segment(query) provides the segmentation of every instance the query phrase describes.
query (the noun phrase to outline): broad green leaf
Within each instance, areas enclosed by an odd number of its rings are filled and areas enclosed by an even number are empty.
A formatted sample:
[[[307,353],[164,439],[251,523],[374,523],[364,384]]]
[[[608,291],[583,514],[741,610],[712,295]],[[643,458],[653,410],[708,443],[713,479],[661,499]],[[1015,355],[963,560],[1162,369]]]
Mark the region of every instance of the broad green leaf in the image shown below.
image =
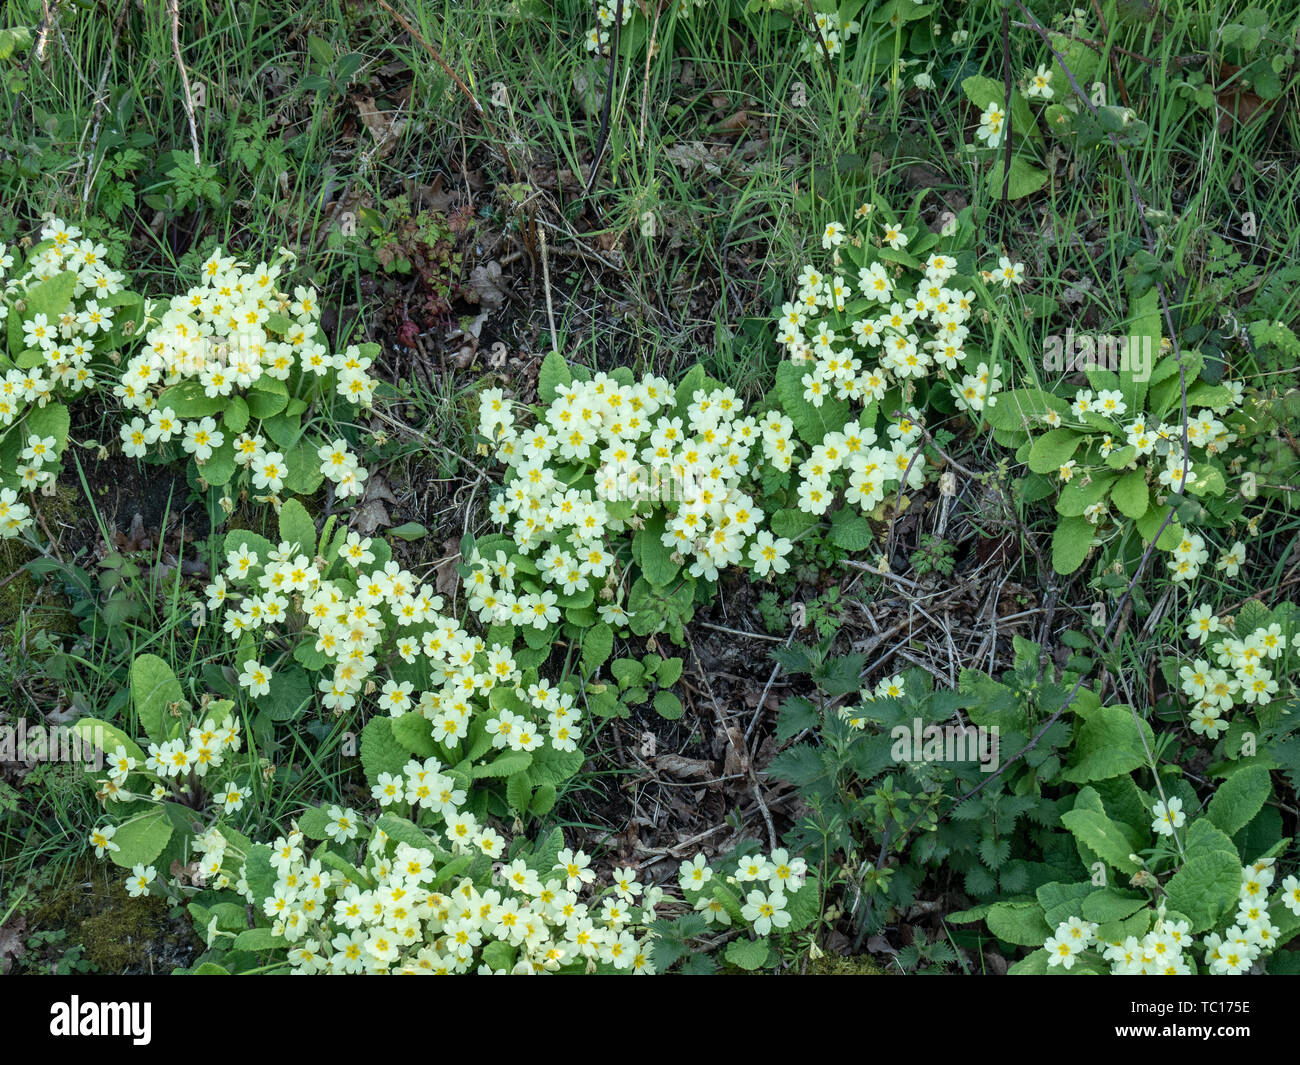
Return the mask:
[[[1053,568],[1058,574],[1067,575],[1072,573],[1082,565],[1087,556],[1092,543],[1095,528],[1086,518],[1081,517],[1063,517],[1054,530],[1052,545]]]
[[[316,554],[317,536],[314,521],[304,505],[298,499],[289,499],[281,506],[279,518],[279,533],[281,541],[296,546],[296,552],[303,553],[310,559]]]
[[[1134,852],[1133,844],[1120,824],[1093,810],[1075,809],[1061,815],[1061,822],[1075,837],[1078,841],[1114,868],[1129,874],[1137,872],[1139,866],[1128,857]]]
[[[1128,517],[1136,519],[1143,516],[1149,508],[1150,502],[1149,490],[1144,469],[1139,468],[1122,476],[1115,484],[1111,497],[1118,509]]]
[[[111,840],[119,849],[106,852],[116,865],[129,869],[138,864],[148,865],[161,854],[171,837],[173,829],[171,822],[162,808],[157,808],[120,825]]]
[[[1029,453],[1027,465],[1035,473],[1055,475],[1066,462],[1071,459],[1085,438],[1077,430],[1066,428],[1056,428],[1038,436],[1033,442]]]
[[[985,920],[991,932],[1001,940],[1023,946],[1042,947],[1045,941],[1052,933],[1044,920],[1041,906],[1036,901],[1022,902],[1002,902],[992,905],[987,912]]]
[[[1148,764],[1148,751],[1154,750],[1154,735],[1150,725],[1138,719],[1129,707],[1119,705],[1097,707],[1077,714],[1083,723],[1078,732],[1071,753],[1071,764],[1062,774],[1066,779],[1079,784],[1107,779],[1131,772]]]
[[[727,962],[747,971],[753,971],[762,968],[766,961],[770,951],[770,942],[766,937],[754,940],[744,937],[732,940],[727,946],[725,956]]]
[[[154,654],[142,654],[133,661],[130,672],[132,696],[140,725],[150,739],[159,744],[165,743],[179,726],[178,719],[171,717],[170,706],[183,700],[183,693],[179,682],[166,662]]]
[[[1206,807],[1205,813],[1212,823],[1228,836],[1234,835],[1254,818],[1271,794],[1271,782],[1269,770],[1264,765],[1254,764],[1239,769],[1220,784]]]

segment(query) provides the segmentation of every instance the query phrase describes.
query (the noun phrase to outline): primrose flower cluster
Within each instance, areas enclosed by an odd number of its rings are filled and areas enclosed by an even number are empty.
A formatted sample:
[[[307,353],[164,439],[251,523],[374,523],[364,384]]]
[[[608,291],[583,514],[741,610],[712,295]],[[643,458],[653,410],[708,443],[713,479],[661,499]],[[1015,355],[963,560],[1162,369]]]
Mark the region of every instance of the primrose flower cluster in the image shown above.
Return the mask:
[[[707,923],[730,928],[734,918],[743,921],[760,937],[789,928],[794,918],[788,904],[809,878],[809,871],[804,859],[790,856],[785,849],[779,848],[766,855],[759,853],[737,859],[734,871],[727,875],[711,866],[702,853],[682,862],[678,874],[679,885],[686,900]]]
[[[479,398],[480,433],[494,444],[497,457],[509,467],[503,491],[491,502],[491,517],[510,530],[517,549],[534,564],[545,589],[521,596],[514,593],[515,565],[503,557],[493,561],[471,555],[470,605],[484,624],[511,623],[542,628],[558,619],[557,599],[591,590],[602,592],[602,619],[623,622],[618,564],[609,537],[640,526],[660,509],[666,517],[661,546],[688,561],[690,575],[716,581],[720,568],[747,562],[759,576],[786,570],[791,543],[758,528],[765,514],[742,486],[762,453],[771,465],[787,469],[793,452],[791,423],[781,415],[770,415],[762,422],[744,415],[734,390],[702,387],[676,405],[669,383],[652,375],[628,385],[602,373],[561,387],[531,429],[521,426],[501,390],[485,390]]]
[[[312,399],[336,397],[357,408],[371,405],[377,382],[368,372],[373,361],[355,345],[331,356],[320,329],[317,293],[308,287],[296,286],[291,294],[278,287],[286,257],[252,267],[216,250],[202,265],[200,284],[153,307],[152,325],[142,349],[126,363],[113,393],[133,417],[119,430],[124,453],[138,458],[174,440],[207,472],[217,452],[250,471],[253,488],[275,497],[289,480],[290,461],[263,433],[248,429],[250,420],[298,416]],[[331,478],[340,497],[361,495],[366,475],[343,440],[326,441],[316,454],[321,475]]]
[[[290,970],[303,974],[539,974],[564,970],[652,975],[649,928],[664,892],[640,883],[632,869],[615,869],[613,883],[599,886],[586,854],[562,849],[555,863],[519,858],[486,866],[495,872],[461,877],[451,886],[440,888],[450,861],[479,853],[476,845],[449,834],[451,852],[392,838],[381,828],[374,828],[365,859],[348,874],[310,854],[298,829],[272,843],[270,860],[276,881],[264,899],[250,885],[245,862],[234,885],[251,906],[272,920],[271,933],[286,949]],[[331,837],[342,846],[357,835],[363,821],[357,813],[332,807]],[[210,942],[220,934],[214,924],[208,933]]]
[[[1099,925],[1074,916],[1060,923],[1043,945],[1048,954],[1048,966],[1071,969],[1085,952],[1095,952],[1110,965],[1111,975],[1191,975],[1197,971],[1191,950],[1196,944],[1187,921],[1166,913],[1162,903],[1156,910],[1153,928],[1143,936],[1130,935],[1121,941],[1105,943],[1098,940]],[[1203,952],[1204,972],[1214,975],[1240,975],[1248,973],[1256,962],[1276,948],[1279,931],[1268,915],[1270,904],[1283,904],[1292,914],[1300,915],[1300,880],[1288,875],[1270,903],[1267,892],[1275,880],[1274,858],[1265,858],[1242,868],[1238,908],[1231,925],[1222,932],[1206,933],[1199,945]]]
[[[830,222],[822,233],[822,247],[833,255],[827,270],[808,264],[799,273],[796,288],[777,318],[778,340],[801,371],[802,399],[819,409],[830,397],[866,406],[871,410],[894,387],[906,398],[925,380],[936,375],[947,381],[957,406],[975,412],[995,404],[1001,368],[987,360],[970,365],[966,345],[976,295],[955,282],[957,273],[956,257],[936,249],[913,268],[903,265],[913,258],[906,250],[913,237],[896,220],[870,221],[876,214],[875,204],[864,204],[855,214],[867,227],[857,234],[840,222]],[[985,271],[985,277],[1007,286],[1023,281],[1023,266],[1004,260],[996,271]]]
[[[1215,664],[1204,658],[1196,658],[1179,668],[1181,691],[1190,699],[1190,726],[1193,732],[1216,739],[1229,729],[1226,715],[1239,705],[1262,707],[1276,700],[1280,689],[1279,678],[1291,687],[1286,655],[1288,636],[1279,623],[1271,622],[1246,633],[1227,635],[1225,622],[1215,616],[1209,604],[1202,604],[1193,611],[1187,629],[1188,638],[1205,645],[1216,634],[1223,635],[1210,646]]]
[[[590,54],[607,55],[610,45],[612,31],[619,16],[619,0],[604,0],[595,6],[596,24],[586,31],[583,38],[585,51]],[[705,6],[708,0],[673,0],[672,9],[678,18],[689,18],[696,9]],[[635,15],[639,16],[642,10],[635,0],[622,0],[622,26],[626,27]]]
[[[486,697],[496,688],[522,689],[523,676],[508,648],[469,635],[454,618],[442,614],[443,599],[392,560],[377,569],[371,540],[350,531],[338,547],[347,569],[346,579],[330,579],[295,545],[282,543],[262,557],[245,543],[228,553],[226,570],[207,589],[209,608],[226,607],[225,629],[235,640],[257,635],[266,647],[297,632],[311,653],[320,656],[318,689],[324,706],[340,713],[354,708],[362,695],[373,694],[378,707],[393,718],[416,712],[430,721],[434,739],[450,751],[460,747],[476,714],[483,717],[495,747],[528,752],[547,745],[565,753],[576,750],[581,733],[572,696],[552,688],[546,680],[534,684],[511,707],[489,712]],[[237,655],[240,683],[255,699],[269,694],[275,671],[254,652]],[[391,779],[375,795],[383,805],[397,802],[420,784]],[[417,792],[416,799],[424,809],[440,805],[443,788]],[[421,663],[432,681],[423,691],[415,691],[415,680],[414,664]],[[412,762],[416,774],[437,773],[441,767]]]
[[[125,276],[111,267],[104,245],[83,237],[82,230],[52,217],[40,228],[40,240],[24,264],[13,276],[7,276],[16,261],[11,250],[0,244],[0,279],[4,284],[0,305],[0,322],[9,322],[12,315],[19,328],[9,325],[11,361],[0,356],[0,439],[17,433],[19,449],[15,468],[0,470],[0,539],[16,537],[33,524],[29,505],[21,501],[21,493],[52,489],[67,431],[55,431],[54,400],[93,390],[97,382],[92,362],[97,352],[104,353],[135,327],[134,312],[125,307],[127,320],[117,324]]]

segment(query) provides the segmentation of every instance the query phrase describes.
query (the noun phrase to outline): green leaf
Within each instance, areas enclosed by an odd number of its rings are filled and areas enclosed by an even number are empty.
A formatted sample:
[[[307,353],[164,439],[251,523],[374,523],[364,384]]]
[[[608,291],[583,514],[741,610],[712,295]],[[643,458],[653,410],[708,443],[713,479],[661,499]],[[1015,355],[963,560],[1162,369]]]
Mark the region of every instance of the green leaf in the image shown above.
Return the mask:
[[[674,694],[668,691],[661,690],[654,695],[654,707],[661,717],[667,720],[675,720],[681,717],[684,712],[681,700]]]
[[[1131,772],[1148,764],[1147,750],[1154,750],[1154,735],[1150,725],[1140,721],[1128,706],[1119,705],[1098,707],[1088,710],[1080,710],[1078,715],[1083,721],[1073,747],[1071,765],[1062,774],[1065,779],[1081,784],[1096,780],[1103,780]]]
[[[871,526],[864,517],[845,506],[831,515],[830,539],[836,546],[848,551],[861,551],[871,546],[875,539]]]
[[[543,817],[553,808],[557,800],[558,794],[555,786],[550,783],[538,785],[535,789],[529,811],[535,817]]]
[[[287,470],[284,482],[288,491],[301,495],[309,495],[319,488],[324,479],[316,451],[307,441],[301,441],[285,453],[285,465]]]
[[[587,675],[591,675],[609,658],[613,648],[614,636],[612,628],[604,622],[600,622],[587,630],[583,636],[581,659],[583,669]]]
[[[302,503],[296,499],[288,499],[281,507],[279,518],[279,534],[282,542],[297,546],[296,550],[303,553],[310,559],[316,554],[317,538],[315,524],[310,514]]]
[[[539,786],[546,785],[557,786],[572,778],[581,768],[585,759],[582,751],[562,752],[548,746],[533,752],[533,761],[529,769],[530,779]]]
[[[298,819],[298,827],[307,838],[321,840],[328,838],[328,829],[333,822],[324,809],[316,806],[306,808]]]
[[[434,757],[438,752],[433,736],[430,722],[422,713],[410,712],[391,719],[391,727],[394,739],[407,751],[420,758]]]
[[[1148,900],[1142,896],[1119,892],[1112,888],[1102,888],[1083,899],[1082,915],[1085,919],[1099,924],[1126,919],[1146,905]]]
[[[258,705],[267,711],[272,720],[281,722],[295,720],[313,701],[313,691],[311,682],[303,669],[295,665],[275,672],[271,679],[268,693],[257,700]]]
[[[240,396],[231,396],[228,400],[224,410],[222,420],[226,429],[233,433],[241,433],[246,429],[250,419],[250,412],[247,402]]]
[[[412,521],[388,530],[387,535],[405,541],[415,541],[428,536],[428,530],[421,524]]]
[[[1052,932],[1044,921],[1042,908],[1036,901],[1022,902],[1000,902],[991,906],[985,918],[990,931],[1001,940],[1023,946],[1041,947]]]
[[[523,751],[504,751],[490,763],[476,765],[471,768],[470,774],[472,779],[478,779],[500,777],[507,777],[528,770],[533,760],[533,754]]]
[[[784,359],[777,368],[775,391],[782,409],[791,420],[800,438],[812,445],[820,444],[827,433],[840,430],[847,422],[850,408],[846,400],[827,397],[818,408],[804,398],[803,376],[810,370]]]
[[[1043,474],[1057,474],[1059,470],[1074,454],[1085,437],[1074,429],[1064,428],[1057,428],[1048,431],[1035,439],[1031,447],[1027,464],[1032,472]]]
[[[1207,805],[1205,812],[1210,821],[1227,836],[1234,835],[1254,818],[1272,793],[1269,769],[1265,765],[1254,764],[1239,769],[1221,783]]]
[[[106,759],[112,756],[118,746],[123,747],[128,755],[136,760],[138,767],[142,770],[146,756],[138,745],[118,727],[98,719],[90,718],[80,718],[70,727],[81,737],[83,744],[90,744],[92,749],[102,750]],[[92,760],[84,759],[82,763],[87,772],[102,772],[93,768]]]
[[[1167,907],[1185,916],[1190,923],[1192,933],[1201,933],[1213,927],[1225,913],[1237,905],[1241,883],[1241,862],[1235,851],[1212,850],[1192,856],[1184,865],[1165,885]]]
[[[754,971],[763,967],[770,952],[770,942],[766,937],[754,940],[742,937],[733,940],[726,946],[725,957],[727,962],[747,971]]]
[[[527,813],[531,803],[533,788],[527,772],[516,772],[508,778],[506,789],[506,798],[510,807],[518,813]]]
[[[1116,482],[1111,497],[1120,511],[1128,517],[1136,519],[1142,517],[1148,509],[1150,504],[1149,490],[1144,469],[1139,468],[1127,473]]]
[[[673,550],[664,546],[660,537],[664,529],[662,517],[647,523],[634,537],[634,551],[640,562],[643,574],[652,587],[662,588],[670,584],[678,575],[681,568],[680,563],[673,561]]]
[[[661,687],[669,687],[677,683],[683,673],[683,659],[677,656],[662,659],[655,672],[655,679]]]
[[[264,376],[249,388],[245,395],[245,400],[252,416],[259,419],[270,418],[284,410],[288,403],[287,389],[284,382]]]
[[[65,271],[38,283],[29,289],[23,299],[25,307],[22,317],[24,321],[30,322],[39,314],[45,314],[50,323],[55,323],[73,298],[73,293],[76,287],[78,276],[75,272]]]
[[[1007,183],[1007,199],[1014,200],[1029,196],[1043,188],[1047,184],[1049,177],[1048,172],[1033,165],[1025,159],[1018,155],[1013,157],[1010,169],[1010,179]],[[998,158],[988,174],[986,181],[986,188],[989,195],[1000,199],[1003,192],[1004,158]]]
[[[288,944],[281,938],[276,936],[270,928],[264,927],[243,930],[234,941],[233,950],[259,953],[283,948]]]
[[[374,717],[364,727],[361,738],[360,756],[367,780],[372,786],[377,782],[380,773],[401,774],[410,758],[409,753],[398,742],[393,733],[391,718]]]
[[[1013,389],[998,395],[996,404],[985,412],[985,416],[993,428],[1007,431],[1037,429],[1044,424],[1043,417],[1050,410],[1064,418],[1071,417],[1071,406],[1061,398],[1037,388]]]
[[[172,704],[182,701],[183,693],[179,682],[166,662],[154,654],[142,654],[133,661],[130,672],[131,690],[140,726],[149,738],[161,745],[172,736],[172,724],[178,720],[171,717],[169,709]]]
[[[170,407],[177,417],[184,419],[195,419],[217,414],[223,410],[229,401],[225,396],[208,397],[201,382],[191,379],[168,387],[158,396],[157,405],[160,411]]]
[[[557,390],[561,387],[566,387],[572,383],[573,376],[564,357],[558,351],[552,351],[546,355],[539,370],[538,381],[538,396],[541,401],[549,404],[555,397]]]
[[[1053,568],[1058,574],[1067,575],[1078,569],[1086,559],[1093,540],[1094,526],[1083,517],[1063,517],[1053,532],[1052,551]]]
[[[111,842],[116,843],[119,849],[105,852],[118,867],[130,869],[137,864],[148,864],[158,857],[171,838],[173,827],[163,808],[157,808],[120,825]]]
[[[1126,873],[1136,873],[1139,866],[1128,857],[1134,852],[1134,847],[1122,826],[1097,811],[1084,809],[1075,809],[1061,815],[1061,822],[1075,837],[1083,845],[1111,866]]]

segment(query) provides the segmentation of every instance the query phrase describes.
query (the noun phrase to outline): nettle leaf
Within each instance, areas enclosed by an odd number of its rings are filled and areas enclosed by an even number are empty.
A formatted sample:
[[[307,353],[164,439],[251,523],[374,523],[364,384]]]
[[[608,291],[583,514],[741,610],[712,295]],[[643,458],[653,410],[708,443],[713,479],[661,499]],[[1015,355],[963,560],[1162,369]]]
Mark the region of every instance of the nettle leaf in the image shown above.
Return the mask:
[[[770,952],[770,942],[766,937],[755,940],[745,938],[737,938],[729,943],[725,952],[725,957],[727,962],[747,971],[754,971],[763,967]]]
[[[1079,711],[1078,717],[1084,720],[1075,740],[1070,766],[1062,774],[1065,779],[1078,783],[1107,779],[1131,772],[1148,764],[1147,751],[1154,749],[1154,735],[1149,724],[1139,720],[1128,706],[1108,706]]]
[[[1205,812],[1210,821],[1227,836],[1234,835],[1257,815],[1270,795],[1272,790],[1270,774],[1268,768],[1258,763],[1240,768],[1220,784],[1207,805]]]
[[[991,904],[984,918],[991,933],[1006,942],[1024,946],[1041,947],[1052,932],[1044,919],[1042,907],[1035,901],[1020,902],[1002,902]]]
[[[176,720],[170,714],[170,706],[183,700],[183,692],[180,684],[170,667],[164,660],[154,654],[142,654],[133,661],[130,672],[131,690],[140,726],[151,740],[159,744],[166,742],[172,734],[171,724]]]

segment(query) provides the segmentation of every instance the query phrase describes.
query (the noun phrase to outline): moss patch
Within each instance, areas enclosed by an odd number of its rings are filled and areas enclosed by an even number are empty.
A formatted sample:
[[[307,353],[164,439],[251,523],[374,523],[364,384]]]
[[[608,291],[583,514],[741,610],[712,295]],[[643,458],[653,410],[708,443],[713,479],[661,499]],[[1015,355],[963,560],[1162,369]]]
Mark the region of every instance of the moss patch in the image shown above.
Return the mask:
[[[186,918],[172,918],[167,901],[157,897],[130,898],[125,889],[125,871],[89,860],[76,866],[60,886],[48,891],[29,915],[28,932],[65,930],[60,942],[22,961],[28,971],[48,971],[48,964],[69,946],[81,945],[84,958],[102,972],[116,974],[168,973],[176,967],[190,964],[202,948]]]
[[[879,967],[869,955],[851,956],[826,954],[811,963],[807,971],[807,975],[889,975],[887,971]]]

